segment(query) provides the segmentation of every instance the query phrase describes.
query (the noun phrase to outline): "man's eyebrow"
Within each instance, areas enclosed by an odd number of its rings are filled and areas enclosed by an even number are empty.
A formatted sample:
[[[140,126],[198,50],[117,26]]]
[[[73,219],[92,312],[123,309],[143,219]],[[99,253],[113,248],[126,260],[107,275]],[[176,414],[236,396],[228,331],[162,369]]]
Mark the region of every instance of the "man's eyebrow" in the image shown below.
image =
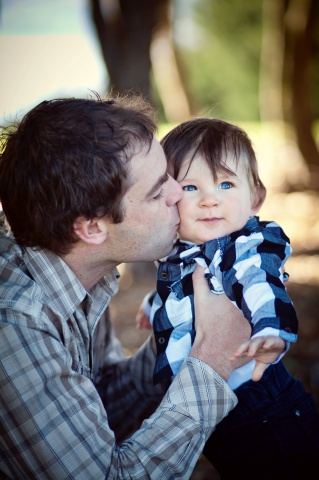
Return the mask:
[[[168,173],[166,171],[158,180],[155,184],[149,191],[146,195],[146,197],[152,197],[164,183],[168,181],[169,177]]]

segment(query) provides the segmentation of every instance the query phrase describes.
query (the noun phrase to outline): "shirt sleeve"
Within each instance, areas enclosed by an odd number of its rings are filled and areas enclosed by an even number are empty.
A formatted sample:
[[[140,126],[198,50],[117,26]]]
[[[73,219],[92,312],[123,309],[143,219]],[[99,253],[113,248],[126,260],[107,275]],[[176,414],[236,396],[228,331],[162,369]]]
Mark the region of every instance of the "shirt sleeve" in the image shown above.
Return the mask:
[[[215,426],[236,404],[236,397],[223,380],[205,364],[193,358],[188,358],[157,409],[133,436],[117,445],[114,433],[108,424],[108,417],[98,392],[90,379],[71,369],[71,360],[69,352],[58,338],[44,330],[38,330],[19,325],[19,316],[9,324],[0,321],[1,334],[0,339],[0,393],[1,425],[0,472],[10,478],[60,479],[65,478],[78,480],[163,478],[168,479],[189,478],[206,440]],[[148,347],[144,347],[132,361],[132,366],[137,363]],[[127,421],[126,412],[122,419],[123,424]],[[132,388],[132,384],[128,384],[127,389]]]
[[[291,248],[283,231],[276,223],[272,222],[265,228],[252,232],[249,236],[241,235],[229,244],[223,255],[220,267],[222,275],[223,286],[228,297],[236,303],[252,326],[252,336],[264,332],[268,334],[280,336],[287,342],[295,342],[297,338],[298,321],[294,307],[284,285],[283,267],[291,252]]]
[[[154,386],[153,381],[153,373],[155,362],[155,356],[151,348],[150,339],[148,339],[135,354],[127,358],[123,358],[119,361],[109,363],[105,368],[97,385],[97,388],[107,412],[110,426],[115,433],[117,441],[121,441],[135,430],[139,428],[143,420],[153,412],[159,404],[168,388],[164,383]]]

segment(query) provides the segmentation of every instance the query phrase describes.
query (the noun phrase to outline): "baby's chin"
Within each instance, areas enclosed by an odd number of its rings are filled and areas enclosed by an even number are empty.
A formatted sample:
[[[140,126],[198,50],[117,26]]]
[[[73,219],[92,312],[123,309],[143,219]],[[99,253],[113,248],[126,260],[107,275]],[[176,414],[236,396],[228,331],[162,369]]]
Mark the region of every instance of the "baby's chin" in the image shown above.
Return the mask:
[[[180,240],[187,243],[192,243],[200,245],[211,240],[215,240],[221,236],[217,235],[213,235],[202,237],[190,237],[186,238],[178,235],[179,240]]]

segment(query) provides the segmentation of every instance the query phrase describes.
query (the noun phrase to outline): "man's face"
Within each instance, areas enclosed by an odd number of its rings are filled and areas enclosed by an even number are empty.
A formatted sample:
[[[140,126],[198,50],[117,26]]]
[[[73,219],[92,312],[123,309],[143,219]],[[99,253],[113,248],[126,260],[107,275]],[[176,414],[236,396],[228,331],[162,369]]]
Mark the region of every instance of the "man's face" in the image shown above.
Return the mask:
[[[176,203],[182,198],[182,190],[178,183],[166,173],[167,163],[163,150],[158,141],[154,138],[150,151],[147,147],[132,157],[130,172],[131,186],[123,198],[123,204],[125,215],[124,221],[118,224],[109,223],[108,228],[108,236],[106,246],[113,261],[119,263],[141,261],[151,261],[165,256],[172,249],[179,223],[179,217]]]

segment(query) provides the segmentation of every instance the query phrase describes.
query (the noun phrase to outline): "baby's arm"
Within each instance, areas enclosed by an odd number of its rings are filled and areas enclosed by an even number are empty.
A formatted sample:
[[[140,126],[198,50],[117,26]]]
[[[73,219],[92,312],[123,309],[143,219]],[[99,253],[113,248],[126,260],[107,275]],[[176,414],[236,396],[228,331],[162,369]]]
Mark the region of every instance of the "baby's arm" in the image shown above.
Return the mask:
[[[155,292],[149,292],[144,298],[138,310],[136,317],[136,327],[139,329],[152,329],[152,326],[150,320],[150,314],[152,303],[154,298]]]
[[[290,342],[295,342],[297,338],[298,319],[291,300],[284,285],[283,267],[291,252],[289,241],[280,226],[274,222],[260,222],[251,232],[242,230],[232,237],[225,251],[220,267],[223,277],[223,286],[228,297],[235,302],[252,326],[252,346],[249,351],[252,357],[256,358],[253,352],[254,348],[258,349],[258,362],[265,364],[271,363],[272,357],[276,361],[289,348]],[[259,339],[272,338],[273,342],[265,343]],[[247,353],[249,344],[246,344],[240,353]]]
[[[139,308],[136,317],[136,327],[139,329],[152,329],[152,325],[151,325],[149,316],[147,315],[146,314],[144,310],[143,303],[142,303]]]
[[[230,359],[233,361],[241,357],[255,358],[256,364],[252,376],[252,380],[256,381],[260,380],[267,366],[277,360],[279,355],[284,352],[286,345],[285,341],[279,337],[271,335],[267,336],[257,336],[242,344],[232,356]]]
[[[260,379],[267,365],[278,361],[289,347],[290,343],[297,340],[298,321],[294,307],[283,283],[285,277],[282,273],[285,262],[291,254],[291,248],[288,239],[279,225],[274,222],[260,222],[254,230],[250,232],[241,231],[229,244],[222,259],[221,268],[223,275],[223,285],[226,293],[237,305],[242,310],[252,327],[252,339],[240,347],[231,358],[233,359],[243,356],[254,358],[256,363],[252,378],[256,381]]]

